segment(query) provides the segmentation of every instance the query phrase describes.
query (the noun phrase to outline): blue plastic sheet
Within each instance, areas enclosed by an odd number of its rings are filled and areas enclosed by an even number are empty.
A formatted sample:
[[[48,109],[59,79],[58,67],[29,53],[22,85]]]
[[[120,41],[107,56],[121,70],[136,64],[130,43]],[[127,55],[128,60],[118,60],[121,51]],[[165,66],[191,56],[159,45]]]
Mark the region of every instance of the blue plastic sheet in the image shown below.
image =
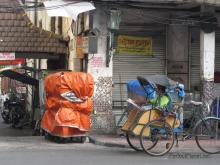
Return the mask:
[[[156,96],[156,92],[154,88],[149,84],[149,85],[144,86],[144,88],[141,86],[138,80],[132,80],[128,82],[127,85],[127,89],[128,93],[131,93],[146,97],[146,98],[150,99],[154,99]]]

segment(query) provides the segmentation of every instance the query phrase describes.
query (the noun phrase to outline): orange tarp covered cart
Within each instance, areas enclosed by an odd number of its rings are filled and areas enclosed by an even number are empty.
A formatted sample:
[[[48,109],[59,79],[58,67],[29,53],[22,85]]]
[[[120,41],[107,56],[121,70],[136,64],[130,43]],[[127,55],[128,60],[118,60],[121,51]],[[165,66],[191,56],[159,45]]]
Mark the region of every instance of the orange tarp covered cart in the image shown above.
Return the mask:
[[[41,123],[41,128],[52,135],[62,137],[70,137],[82,135],[89,131],[90,127],[90,114],[92,110],[92,97],[94,89],[94,83],[93,78],[90,74],[86,73],[78,72],[60,72],[48,75],[45,80],[46,105],[45,106],[46,110],[43,116]]]

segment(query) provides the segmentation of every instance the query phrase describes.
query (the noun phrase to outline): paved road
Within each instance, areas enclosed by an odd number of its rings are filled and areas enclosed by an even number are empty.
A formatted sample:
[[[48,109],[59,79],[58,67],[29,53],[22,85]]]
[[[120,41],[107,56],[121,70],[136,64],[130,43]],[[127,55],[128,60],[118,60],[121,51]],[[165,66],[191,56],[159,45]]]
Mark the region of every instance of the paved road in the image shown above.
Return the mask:
[[[219,165],[220,155],[207,155],[201,152],[195,153],[197,152],[185,151],[182,153],[180,152],[176,153],[172,152],[168,155],[159,158],[151,157],[143,153],[139,153],[127,148],[122,148],[106,147],[94,145],[90,143],[80,144],[58,144],[44,140],[44,137],[0,137],[0,165],[62,165],[115,165],[140,165],[151,165],[158,164],[167,165],[174,164],[183,165],[188,164],[209,165]]]

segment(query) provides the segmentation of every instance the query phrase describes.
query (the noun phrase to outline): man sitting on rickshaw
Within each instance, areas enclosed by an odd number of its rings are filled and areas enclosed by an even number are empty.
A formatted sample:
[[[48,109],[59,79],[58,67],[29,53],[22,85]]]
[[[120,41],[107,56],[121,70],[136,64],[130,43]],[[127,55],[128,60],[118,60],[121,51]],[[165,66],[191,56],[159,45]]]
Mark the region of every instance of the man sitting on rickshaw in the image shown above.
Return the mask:
[[[164,111],[168,113],[173,112],[171,113],[177,112],[176,114],[179,119],[181,124],[183,123],[183,111],[182,107],[183,103],[183,99],[185,95],[184,89],[184,85],[174,81],[163,75],[157,75],[153,76],[149,76],[145,78],[141,77],[137,77],[137,80],[144,90],[146,94],[146,104],[149,105],[149,104],[153,106],[143,106],[146,107],[151,107],[147,109],[153,108],[155,107]],[[178,101],[178,105],[177,107],[177,103]]]

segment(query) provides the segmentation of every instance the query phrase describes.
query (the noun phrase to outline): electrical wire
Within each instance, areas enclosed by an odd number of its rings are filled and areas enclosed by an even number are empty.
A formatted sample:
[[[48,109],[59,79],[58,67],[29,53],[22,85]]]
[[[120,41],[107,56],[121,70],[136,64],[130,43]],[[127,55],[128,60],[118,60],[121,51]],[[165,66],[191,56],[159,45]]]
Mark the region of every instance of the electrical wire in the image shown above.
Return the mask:
[[[204,20],[188,19],[179,19],[183,16],[180,16],[176,18],[171,18],[156,16],[153,14],[145,13],[145,16],[151,17],[151,19],[155,19],[152,21],[158,23],[162,24],[177,25],[183,25],[182,22],[186,25],[191,25],[197,23],[205,23],[209,24],[218,25],[218,23],[207,21],[205,20],[208,20],[212,18],[215,18],[211,16],[211,17]],[[125,5],[122,6],[127,8],[124,9],[128,9],[129,4],[125,4]],[[195,16],[195,14],[185,15],[184,14],[183,18],[186,16]],[[175,21],[177,23],[170,23],[171,21]],[[143,12],[143,8],[140,7],[140,11],[142,10]],[[120,3],[114,3],[116,4],[121,4],[119,5],[123,4],[119,2]],[[100,1],[97,3],[102,4]],[[192,22],[190,23],[185,23],[187,22]],[[113,5],[112,3],[111,5]],[[147,8],[146,6],[145,8]],[[136,7],[135,9],[137,9]],[[163,23],[162,21],[163,19]],[[197,26],[196,24],[195,26]],[[156,19],[158,20],[155,20]],[[165,20],[167,21],[164,21]],[[181,23],[178,23],[179,22]]]
[[[198,23],[205,23],[209,24],[218,25],[218,23],[206,21],[207,20],[199,20],[191,19],[191,20],[175,18],[170,18],[158,16],[155,15],[150,13],[144,13],[143,15],[143,11],[140,11],[141,14],[138,17],[148,16],[148,18],[152,20],[153,22],[166,25],[183,25],[184,22],[184,25],[190,25]],[[36,5],[29,6],[25,5],[18,5],[15,7],[10,6],[6,5],[0,5],[0,9],[10,9],[14,11],[15,10],[36,11],[35,10],[37,9],[38,11],[53,10],[68,6],[74,4],[79,3],[77,2],[66,2],[65,4],[50,6],[52,7],[42,7],[42,3],[37,3],[40,4],[36,6]],[[206,19],[208,20],[212,18],[212,17],[208,18]],[[176,22],[177,23],[172,23],[172,21]],[[79,6],[83,6],[85,5],[81,5]],[[189,23],[190,22],[192,23]]]
[[[171,21],[181,22],[192,21],[194,23],[204,23],[217,24],[218,26],[218,23],[205,21],[201,21],[193,19],[192,20],[188,20],[184,19],[186,20],[182,19],[170,18],[162,17],[146,13],[142,14],[144,13],[140,13],[141,17],[145,16],[146,15],[151,18],[153,19],[157,19]],[[206,19],[207,20],[208,20],[214,17],[212,15],[211,17]],[[163,22],[159,22],[155,20],[156,22],[161,23]],[[168,24],[175,25],[171,23],[170,23]],[[167,24],[166,22],[165,24]]]

